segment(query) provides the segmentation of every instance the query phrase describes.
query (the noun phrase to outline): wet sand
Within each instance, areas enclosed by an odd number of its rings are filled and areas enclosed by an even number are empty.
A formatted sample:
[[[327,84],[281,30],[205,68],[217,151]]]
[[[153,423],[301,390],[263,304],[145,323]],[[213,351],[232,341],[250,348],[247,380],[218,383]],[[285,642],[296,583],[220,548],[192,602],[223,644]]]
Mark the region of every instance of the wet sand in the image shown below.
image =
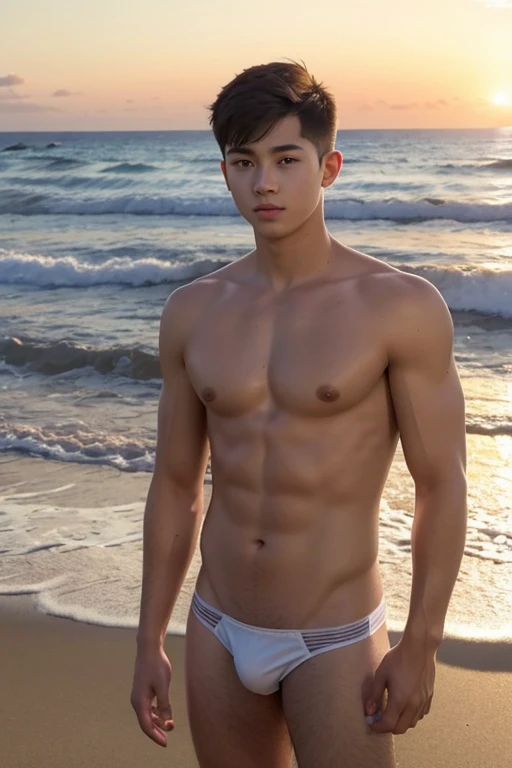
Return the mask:
[[[1,764],[7,768],[83,768],[93,766],[113,768],[165,767],[193,768],[197,766],[187,721],[184,685],[184,637],[167,636],[166,649],[173,666],[171,697],[176,728],[169,736],[169,747],[163,749],[154,744],[141,732],[129,702],[135,647],[135,630],[98,627],[43,615],[34,609],[30,598],[9,597],[0,599],[2,682],[0,690]],[[508,768],[512,755],[512,738],[509,717],[512,698],[512,675],[509,649],[501,644],[474,646],[449,640],[440,653],[434,702],[430,714],[414,729],[396,739],[398,765],[403,768]]]

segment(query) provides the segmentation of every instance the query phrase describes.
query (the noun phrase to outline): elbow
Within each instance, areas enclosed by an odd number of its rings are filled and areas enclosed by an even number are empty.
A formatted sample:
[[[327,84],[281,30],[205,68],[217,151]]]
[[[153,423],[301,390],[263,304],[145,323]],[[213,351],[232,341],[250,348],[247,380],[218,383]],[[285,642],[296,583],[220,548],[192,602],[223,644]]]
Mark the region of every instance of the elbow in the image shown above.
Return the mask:
[[[191,479],[182,476],[178,476],[170,471],[160,472],[155,471],[152,478],[149,491],[148,498],[152,498],[158,505],[168,509],[181,510],[188,513],[195,514],[202,514],[204,504],[203,497],[203,486],[202,482],[198,482],[197,478]]]
[[[442,468],[427,474],[422,474],[421,476],[413,478],[414,480],[417,498],[428,497],[439,494],[466,498],[467,492],[467,481],[465,467],[461,462],[459,465],[446,469]]]

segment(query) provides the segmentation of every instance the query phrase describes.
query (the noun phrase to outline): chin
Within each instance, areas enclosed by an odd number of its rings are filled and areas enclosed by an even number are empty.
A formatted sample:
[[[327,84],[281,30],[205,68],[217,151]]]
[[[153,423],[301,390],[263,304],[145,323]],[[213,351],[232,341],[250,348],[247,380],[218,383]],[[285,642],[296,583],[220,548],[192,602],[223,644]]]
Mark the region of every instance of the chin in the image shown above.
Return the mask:
[[[270,227],[262,228],[255,227],[254,229],[257,234],[261,237],[269,241],[278,240],[283,239],[291,235],[295,232],[295,229],[274,227]]]

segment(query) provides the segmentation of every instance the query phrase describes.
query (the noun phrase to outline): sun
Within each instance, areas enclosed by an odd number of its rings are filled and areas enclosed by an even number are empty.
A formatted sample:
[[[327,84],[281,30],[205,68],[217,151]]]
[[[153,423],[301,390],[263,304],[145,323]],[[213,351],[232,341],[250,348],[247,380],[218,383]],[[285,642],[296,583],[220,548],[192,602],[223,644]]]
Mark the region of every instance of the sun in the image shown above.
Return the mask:
[[[498,92],[492,97],[492,102],[495,106],[504,107],[512,105],[512,101],[509,95],[505,92]]]

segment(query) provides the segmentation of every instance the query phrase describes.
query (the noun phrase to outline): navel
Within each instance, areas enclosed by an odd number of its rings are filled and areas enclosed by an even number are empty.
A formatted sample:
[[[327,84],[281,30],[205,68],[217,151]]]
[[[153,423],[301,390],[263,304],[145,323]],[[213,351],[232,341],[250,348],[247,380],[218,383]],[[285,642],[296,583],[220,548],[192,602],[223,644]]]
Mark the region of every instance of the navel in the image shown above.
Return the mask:
[[[205,387],[202,391],[202,395],[205,402],[213,402],[216,398],[216,393],[214,389],[210,387]]]
[[[321,401],[326,402],[334,402],[339,398],[340,394],[337,388],[333,386],[329,385],[320,385],[316,391],[316,395]]]

